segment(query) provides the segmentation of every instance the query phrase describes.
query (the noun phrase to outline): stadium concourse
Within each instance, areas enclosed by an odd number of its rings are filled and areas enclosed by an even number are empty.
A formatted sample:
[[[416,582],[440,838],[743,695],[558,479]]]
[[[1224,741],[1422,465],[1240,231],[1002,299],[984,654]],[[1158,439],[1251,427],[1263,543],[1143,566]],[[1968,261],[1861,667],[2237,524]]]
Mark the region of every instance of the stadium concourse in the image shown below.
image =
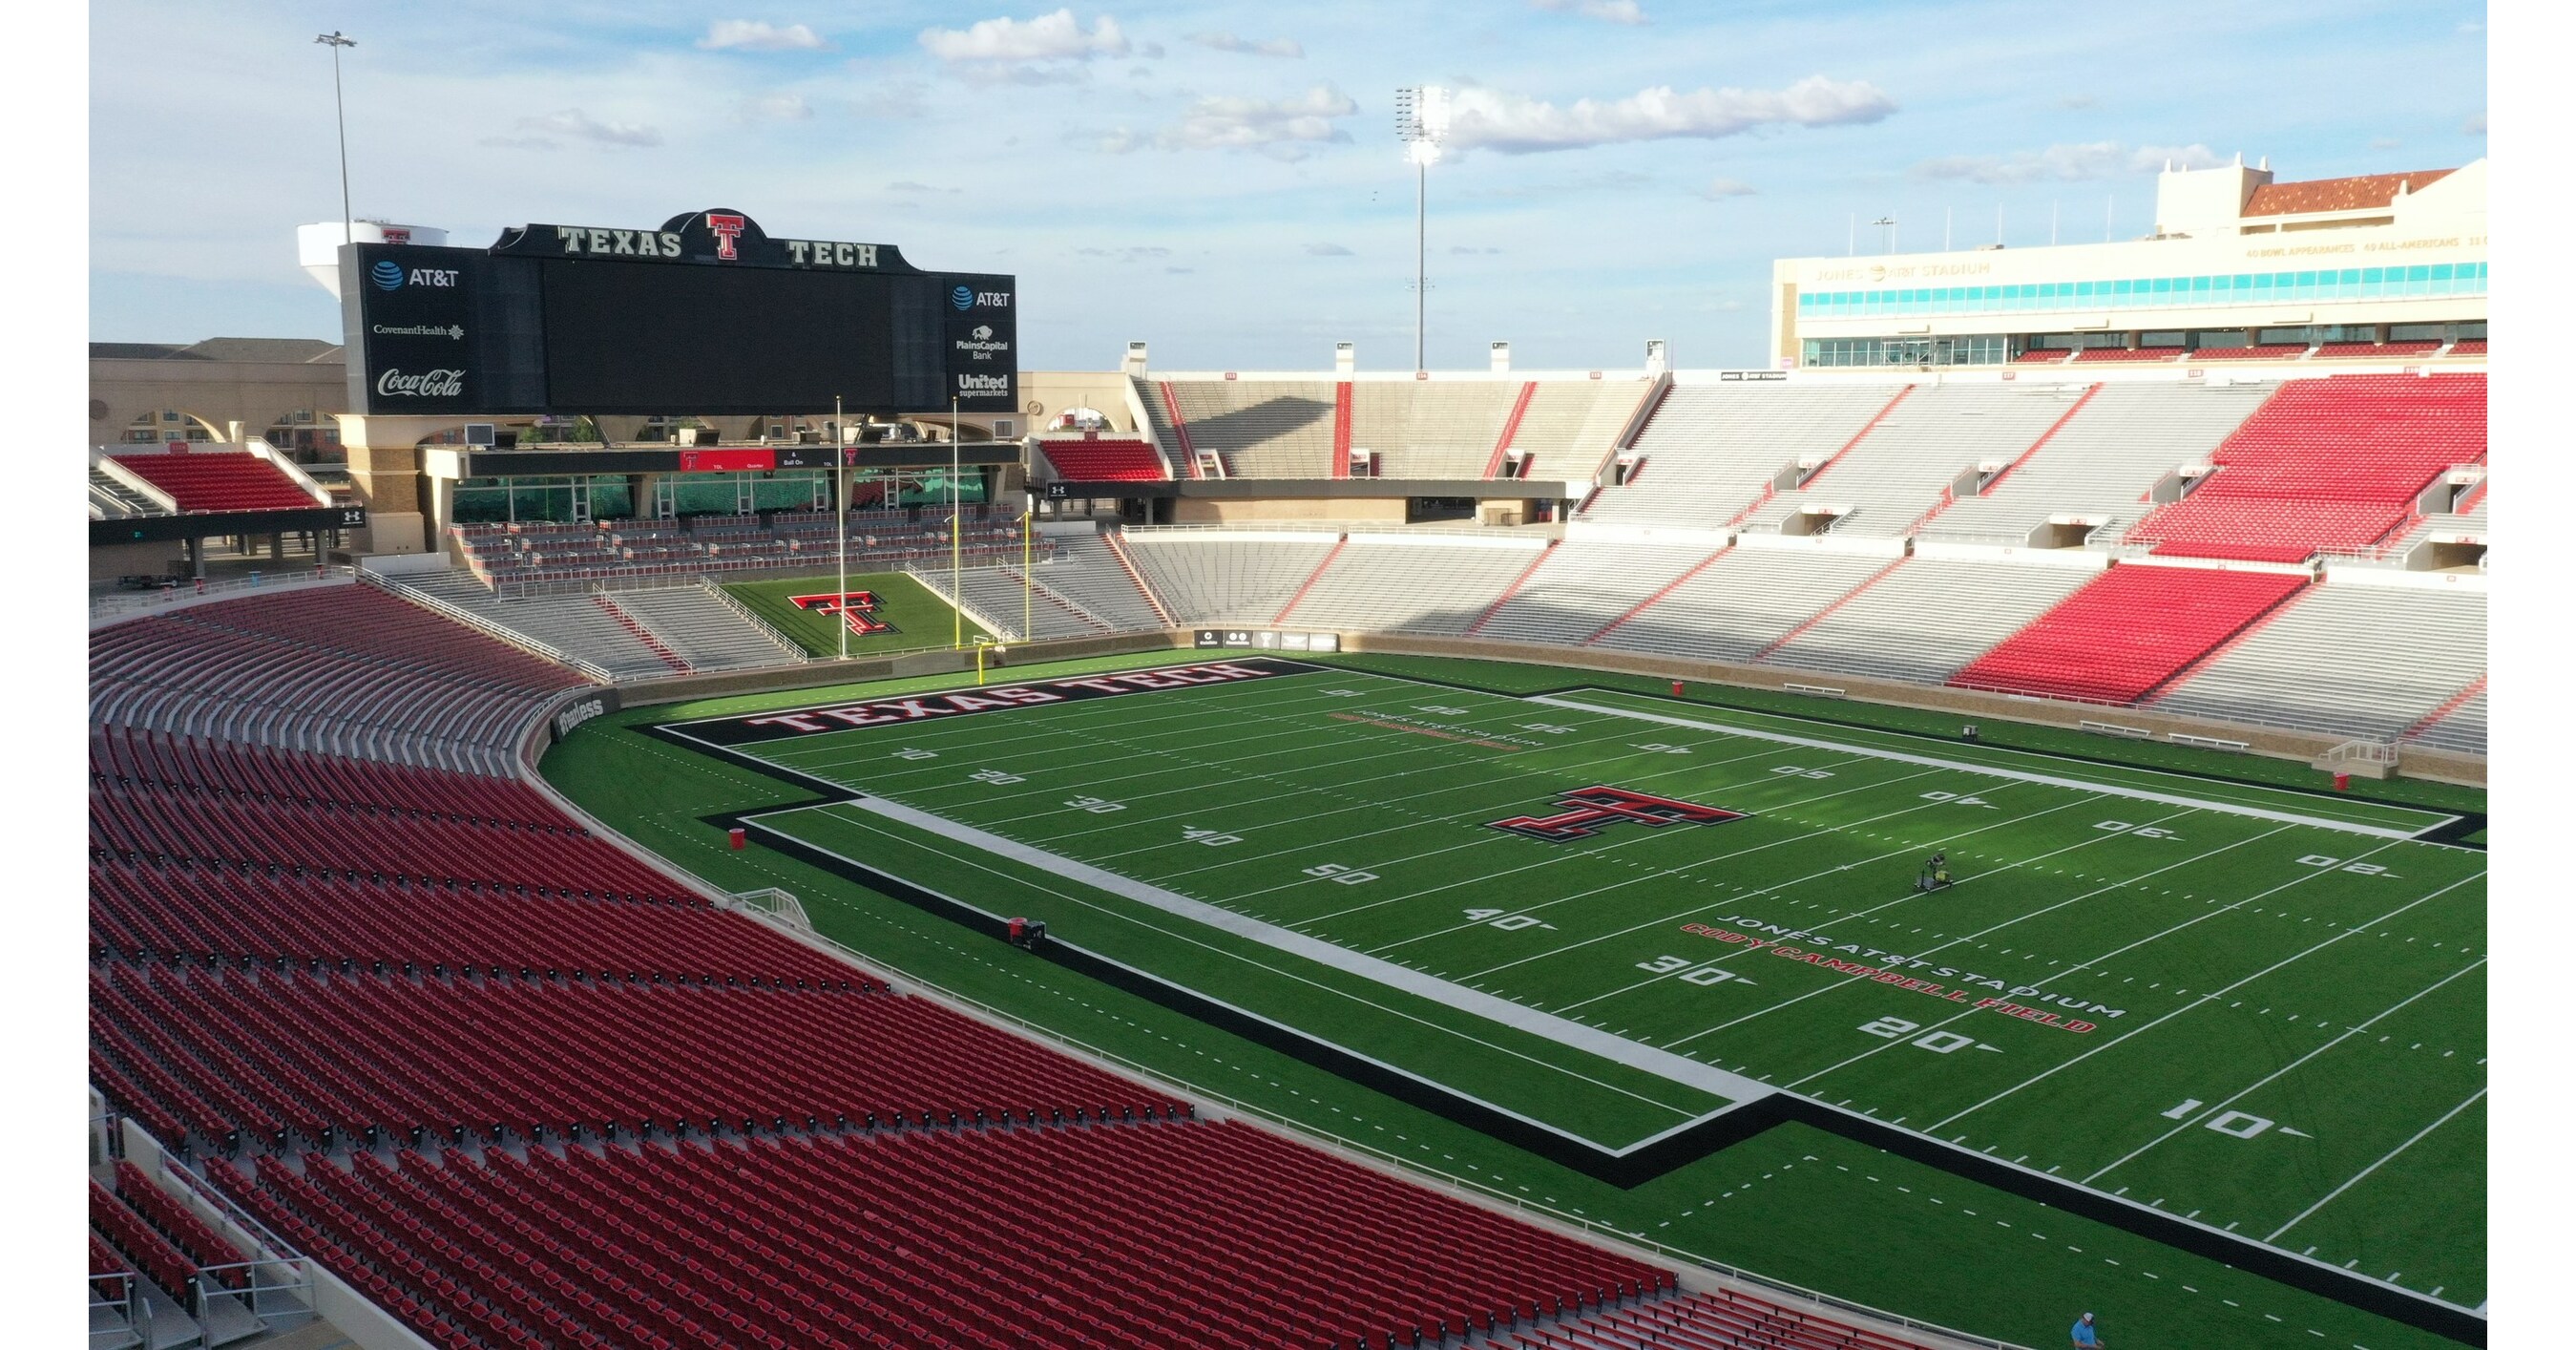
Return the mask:
[[[1403,1182],[1000,1030],[792,938],[606,842],[519,778],[521,741],[585,679],[362,584],[183,606],[105,626],[93,638],[90,1069],[117,1155],[91,1190],[93,1325],[216,1344],[319,1309],[342,1325],[444,1346],[1161,1346],[1630,1345],[1897,1346],[1916,1343],[1705,1283],[1689,1293],[1662,1267]]]

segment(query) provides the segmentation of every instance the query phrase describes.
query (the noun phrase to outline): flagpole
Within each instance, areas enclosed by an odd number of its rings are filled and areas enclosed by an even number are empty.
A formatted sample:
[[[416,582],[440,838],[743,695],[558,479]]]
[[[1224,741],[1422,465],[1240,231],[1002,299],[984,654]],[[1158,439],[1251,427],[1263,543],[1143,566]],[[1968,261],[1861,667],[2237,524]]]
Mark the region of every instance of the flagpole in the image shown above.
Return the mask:
[[[836,394],[834,428],[836,459],[836,485],[835,504],[838,568],[838,584],[833,605],[833,613],[839,633],[839,656],[845,661],[848,657],[848,640],[849,626],[844,611],[847,600],[847,442],[842,397]]]
[[[1023,529],[1023,569],[1024,610],[1021,642],[1032,641],[1033,576],[1030,571],[1031,561],[1031,539],[1033,503],[1025,504],[1021,522]]]
[[[952,595],[954,608],[953,649],[962,649],[965,645],[962,630],[962,509],[960,493],[960,449],[958,440],[959,408],[958,398],[952,393],[952,416],[951,439],[952,455],[951,478]]]

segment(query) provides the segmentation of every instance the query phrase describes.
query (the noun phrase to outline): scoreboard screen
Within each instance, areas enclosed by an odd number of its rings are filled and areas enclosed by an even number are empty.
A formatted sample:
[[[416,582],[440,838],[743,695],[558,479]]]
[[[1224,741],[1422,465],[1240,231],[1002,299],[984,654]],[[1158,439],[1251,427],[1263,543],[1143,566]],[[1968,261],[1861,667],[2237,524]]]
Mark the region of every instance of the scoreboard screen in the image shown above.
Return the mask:
[[[510,231],[487,250],[363,244],[342,247],[341,271],[352,410],[372,414],[536,413],[754,415],[828,412],[837,396],[851,412],[973,411],[1008,412],[1016,403],[1016,285],[1008,275],[931,273],[910,266],[893,246],[771,238],[745,215],[720,209],[675,218],[656,231],[534,224]]]

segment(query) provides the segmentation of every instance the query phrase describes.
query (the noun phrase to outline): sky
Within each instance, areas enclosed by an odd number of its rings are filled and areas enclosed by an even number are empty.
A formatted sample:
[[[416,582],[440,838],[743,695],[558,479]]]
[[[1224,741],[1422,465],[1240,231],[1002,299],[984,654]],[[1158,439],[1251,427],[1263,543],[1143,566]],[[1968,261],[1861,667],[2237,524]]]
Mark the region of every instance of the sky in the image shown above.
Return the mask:
[[[1482,369],[1489,341],[1511,340],[1517,370],[1636,367],[1654,337],[1688,368],[1762,364],[1772,258],[1991,242],[2046,245],[2054,209],[2065,242],[2145,234],[2159,167],[2267,157],[2284,180],[2457,166],[2486,154],[2487,44],[2484,4],[2381,0],[2172,5],[1614,0],[1085,5],[565,2],[96,0],[90,11],[90,339],[101,342],[340,334],[337,305],[295,265],[294,227],[339,217],[330,56],[313,35],[342,30],[350,190],[356,215],[448,229],[451,244],[480,246],[525,221],[647,228],[694,209],[740,208],[774,235],[896,244],[921,267],[1018,275],[1023,369],[1108,370],[1140,339],[1159,369],[1328,369],[1335,341],[1354,341],[1361,369],[1412,367],[1416,174],[1396,133],[1396,89],[1422,84],[1450,89],[1448,143],[1427,176],[1428,365]]]

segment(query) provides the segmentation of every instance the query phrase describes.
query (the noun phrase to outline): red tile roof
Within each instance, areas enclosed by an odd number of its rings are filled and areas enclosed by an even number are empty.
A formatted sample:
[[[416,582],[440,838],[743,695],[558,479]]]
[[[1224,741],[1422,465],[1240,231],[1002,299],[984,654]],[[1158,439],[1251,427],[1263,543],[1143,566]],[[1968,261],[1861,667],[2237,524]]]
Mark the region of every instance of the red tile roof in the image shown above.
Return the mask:
[[[2393,201],[2402,182],[2412,193],[2454,172],[2452,168],[2262,185],[2256,188],[2243,211],[2247,217],[2353,210],[2387,206]]]

